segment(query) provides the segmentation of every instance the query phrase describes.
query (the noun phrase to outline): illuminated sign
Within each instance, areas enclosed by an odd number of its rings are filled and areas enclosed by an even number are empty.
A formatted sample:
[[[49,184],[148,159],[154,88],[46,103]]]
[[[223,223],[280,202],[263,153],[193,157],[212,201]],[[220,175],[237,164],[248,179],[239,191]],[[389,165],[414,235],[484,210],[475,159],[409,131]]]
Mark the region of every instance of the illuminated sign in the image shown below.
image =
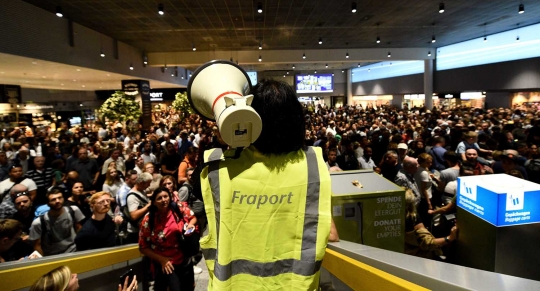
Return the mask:
[[[149,93],[150,97],[150,101],[163,101],[163,92],[153,92]]]
[[[508,226],[535,223],[540,222],[540,185],[515,177],[504,174],[497,174],[493,175],[488,175],[464,177],[458,177],[457,201],[457,205],[463,209],[495,226]]]

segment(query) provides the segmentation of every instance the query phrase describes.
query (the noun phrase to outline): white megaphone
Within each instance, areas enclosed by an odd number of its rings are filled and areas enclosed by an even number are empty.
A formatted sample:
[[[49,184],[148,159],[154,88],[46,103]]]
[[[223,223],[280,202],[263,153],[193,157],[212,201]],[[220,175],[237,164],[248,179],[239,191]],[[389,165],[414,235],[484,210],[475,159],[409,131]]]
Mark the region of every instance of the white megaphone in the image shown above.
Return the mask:
[[[262,122],[260,117],[256,111],[250,106],[253,99],[250,80],[246,72],[240,67],[232,62],[221,60],[214,60],[199,67],[192,76],[189,82],[187,91],[188,99],[192,107],[198,114],[216,122],[223,141],[233,148],[247,147],[259,137],[262,129]]]

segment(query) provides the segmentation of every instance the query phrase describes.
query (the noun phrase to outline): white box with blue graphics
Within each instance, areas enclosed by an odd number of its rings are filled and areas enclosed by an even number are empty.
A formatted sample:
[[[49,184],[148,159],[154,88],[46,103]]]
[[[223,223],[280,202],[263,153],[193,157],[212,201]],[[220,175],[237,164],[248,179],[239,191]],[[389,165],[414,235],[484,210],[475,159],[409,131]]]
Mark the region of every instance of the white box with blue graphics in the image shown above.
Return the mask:
[[[527,224],[540,222],[540,184],[533,183],[522,179],[504,174],[496,174],[492,175],[487,175],[463,177],[458,177],[457,200],[457,205],[463,209],[497,227]]]

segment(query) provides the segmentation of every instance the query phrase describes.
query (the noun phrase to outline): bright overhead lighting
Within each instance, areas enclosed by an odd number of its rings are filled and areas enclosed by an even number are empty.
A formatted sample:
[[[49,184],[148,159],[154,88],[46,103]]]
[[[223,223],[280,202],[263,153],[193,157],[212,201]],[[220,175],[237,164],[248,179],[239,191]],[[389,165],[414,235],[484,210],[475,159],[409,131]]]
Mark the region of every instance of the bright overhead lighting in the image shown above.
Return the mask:
[[[259,56],[259,57],[258,61],[261,62],[262,62],[262,56]]]
[[[262,42],[263,41],[259,42],[259,48],[258,46],[259,50],[262,50]]]
[[[289,71],[286,71],[286,74],[289,74]]]
[[[332,73],[332,76],[334,76],[334,73]]]
[[[352,2],[351,12],[354,13],[358,12],[357,11],[357,6],[356,2]]]
[[[327,65],[326,63],[325,68],[328,68],[328,64]]]
[[[174,72],[172,72],[171,75],[171,77],[174,77]]]
[[[436,42],[436,38],[434,34],[432,37],[432,38],[431,42],[434,43]]]
[[[390,58],[391,56],[391,52],[388,52],[388,56],[386,57]]]
[[[523,14],[525,12],[524,8],[524,4],[520,4],[519,7],[518,13],[521,14]]]
[[[344,73],[344,70],[340,71],[343,73]]]
[[[134,68],[132,64],[131,63],[129,69],[132,70],[134,70]]]
[[[62,7],[60,6],[56,6],[56,16],[59,17],[63,17]]]
[[[314,73],[315,74],[318,72],[315,70]]]
[[[439,6],[439,13],[444,13],[445,9],[445,7],[444,3],[440,3]]]
[[[381,41],[379,36],[377,36],[376,42],[378,45]]]
[[[484,37],[484,42],[487,42],[488,41],[487,37]]]
[[[261,2],[258,2],[257,7],[257,11],[258,13],[262,13],[263,11],[263,7]]]
[[[431,52],[429,50],[428,55],[429,56],[431,56]]]
[[[306,59],[306,56],[304,52],[302,58],[305,59]]]
[[[317,43],[322,44],[322,37],[319,37],[319,42]]]
[[[101,57],[105,57],[105,55],[102,49],[101,50],[100,55]]]
[[[161,3],[159,3],[158,6],[158,14],[160,15],[164,15],[164,5]]]
[[[358,67],[361,67],[361,65],[362,64],[358,63]]]
[[[347,52],[345,57],[348,58],[349,58],[349,53]]]
[[[292,68],[293,69],[295,69],[295,65],[293,63]]]

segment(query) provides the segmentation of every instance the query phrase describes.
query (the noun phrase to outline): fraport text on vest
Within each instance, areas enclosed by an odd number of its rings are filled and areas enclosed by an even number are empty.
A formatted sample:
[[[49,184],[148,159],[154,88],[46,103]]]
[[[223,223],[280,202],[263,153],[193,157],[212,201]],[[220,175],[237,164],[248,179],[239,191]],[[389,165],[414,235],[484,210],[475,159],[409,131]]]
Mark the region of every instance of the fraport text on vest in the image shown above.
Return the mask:
[[[257,204],[257,209],[259,209],[261,205],[268,204],[266,203],[273,204],[283,204],[285,199],[288,204],[292,204],[291,199],[294,193],[285,194],[277,195],[279,194],[269,195],[254,195],[240,194],[240,191],[233,191],[232,203],[236,203],[241,204],[245,203],[251,205]]]

